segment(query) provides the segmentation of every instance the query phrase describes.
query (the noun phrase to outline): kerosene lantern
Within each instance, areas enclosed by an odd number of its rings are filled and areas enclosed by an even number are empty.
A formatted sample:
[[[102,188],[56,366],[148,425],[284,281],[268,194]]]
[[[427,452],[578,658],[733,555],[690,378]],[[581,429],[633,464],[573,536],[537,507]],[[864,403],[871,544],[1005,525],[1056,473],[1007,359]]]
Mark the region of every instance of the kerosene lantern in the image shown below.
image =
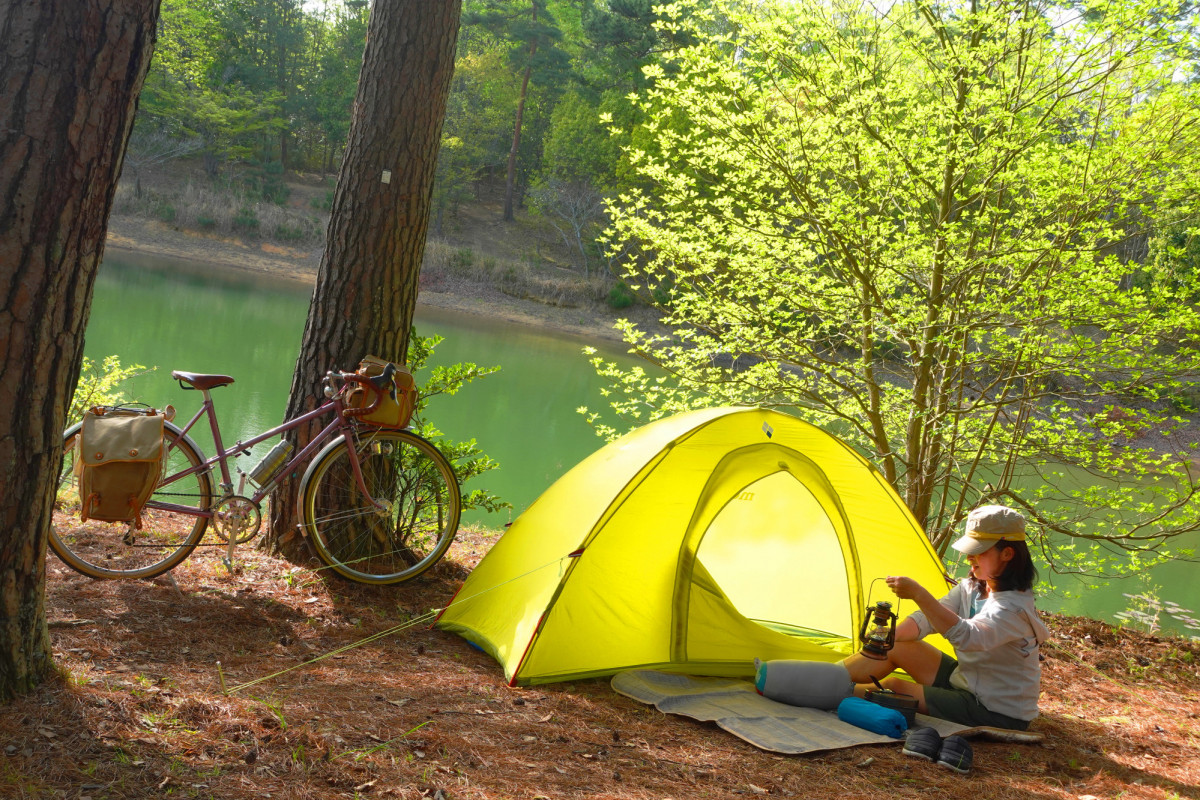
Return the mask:
[[[878,600],[873,609],[869,607],[860,632],[859,638],[863,645],[861,652],[864,656],[876,660],[886,660],[895,643],[896,627],[898,616],[892,612],[892,603]]]

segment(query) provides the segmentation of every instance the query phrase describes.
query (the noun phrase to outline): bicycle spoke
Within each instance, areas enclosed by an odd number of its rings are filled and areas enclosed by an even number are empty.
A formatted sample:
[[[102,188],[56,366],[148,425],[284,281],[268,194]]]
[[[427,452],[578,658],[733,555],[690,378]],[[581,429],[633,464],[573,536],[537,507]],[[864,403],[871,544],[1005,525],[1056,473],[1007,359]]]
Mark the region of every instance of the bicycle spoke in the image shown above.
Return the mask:
[[[352,579],[370,583],[390,583],[411,578],[428,568],[445,553],[457,528],[459,509],[458,485],[449,466],[433,446],[408,432],[382,431],[365,437],[358,450],[363,479],[375,501],[387,508],[383,513],[362,495],[355,478],[350,453],[344,446],[328,449],[311,466],[302,488],[302,507],[307,528],[321,557],[340,573]]]

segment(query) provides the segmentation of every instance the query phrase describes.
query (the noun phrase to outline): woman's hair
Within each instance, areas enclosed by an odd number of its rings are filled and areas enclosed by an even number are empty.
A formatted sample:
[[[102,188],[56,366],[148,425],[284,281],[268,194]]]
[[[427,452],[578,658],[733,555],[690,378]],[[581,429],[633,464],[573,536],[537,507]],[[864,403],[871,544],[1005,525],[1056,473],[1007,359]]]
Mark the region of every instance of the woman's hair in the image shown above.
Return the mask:
[[[1038,578],[1038,574],[1027,545],[1024,541],[1010,541],[1002,539],[996,543],[995,548],[1007,548],[1014,552],[1000,576],[995,579],[997,586],[997,591],[1030,591]]]

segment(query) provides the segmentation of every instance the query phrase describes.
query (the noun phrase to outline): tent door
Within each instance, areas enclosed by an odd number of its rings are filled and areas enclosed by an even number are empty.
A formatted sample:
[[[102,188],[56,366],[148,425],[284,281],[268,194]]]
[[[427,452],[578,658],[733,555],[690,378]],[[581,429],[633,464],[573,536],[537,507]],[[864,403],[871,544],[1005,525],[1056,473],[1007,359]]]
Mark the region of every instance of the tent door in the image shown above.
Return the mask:
[[[849,575],[856,560],[847,522],[839,502],[820,468],[804,455],[772,442],[735,450],[713,471],[698,503],[685,540],[676,587],[676,620],[687,620],[686,607],[694,560],[699,560],[739,614],[772,629],[799,634],[810,633],[853,638],[854,590]]]

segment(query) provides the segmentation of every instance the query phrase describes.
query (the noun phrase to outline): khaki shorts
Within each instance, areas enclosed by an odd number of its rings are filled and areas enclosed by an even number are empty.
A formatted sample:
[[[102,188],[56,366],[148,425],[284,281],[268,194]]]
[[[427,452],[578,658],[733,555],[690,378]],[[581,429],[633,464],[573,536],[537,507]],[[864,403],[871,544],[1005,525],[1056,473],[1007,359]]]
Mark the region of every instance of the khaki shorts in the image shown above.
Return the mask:
[[[987,726],[1026,731],[1031,721],[1020,720],[988,710],[970,691],[965,688],[961,674],[954,674],[958,667],[957,660],[943,653],[941,663],[933,684],[924,688],[925,702],[929,715],[972,727]]]

